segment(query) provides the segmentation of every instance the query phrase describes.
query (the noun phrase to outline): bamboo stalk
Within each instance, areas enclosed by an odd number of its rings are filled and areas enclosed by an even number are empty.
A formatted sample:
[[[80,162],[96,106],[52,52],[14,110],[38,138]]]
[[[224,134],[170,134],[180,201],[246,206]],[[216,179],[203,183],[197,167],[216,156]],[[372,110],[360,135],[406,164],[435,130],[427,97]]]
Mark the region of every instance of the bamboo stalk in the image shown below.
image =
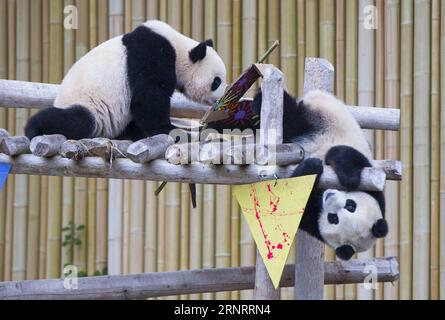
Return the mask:
[[[359,27],[358,30],[358,102],[370,106],[374,106],[375,104],[374,97],[375,99],[375,31],[367,29],[363,27]],[[374,5],[374,0],[359,0],[359,25],[363,26],[365,22],[365,6]],[[371,300],[373,297],[373,290],[370,290],[360,284],[357,288],[357,299],[362,300]],[[365,130],[366,137],[373,147],[374,144],[374,131],[370,130]],[[372,257],[372,249],[357,255],[359,259],[369,258]]]
[[[336,0],[336,23],[335,27],[336,33],[336,62],[335,67],[336,73],[336,95],[339,99],[344,100],[345,84],[345,16],[345,5],[344,0]]]
[[[232,74],[234,78],[238,77],[243,71],[242,67],[241,46],[242,31],[241,26],[242,21],[241,18],[241,0],[233,0],[232,5],[232,17],[233,25],[232,48]]]
[[[153,195],[157,187],[157,183],[148,181],[145,184],[145,231],[144,254],[144,272],[155,272],[157,269],[157,213],[158,209],[157,204],[157,198]]]
[[[107,252],[108,248],[107,244],[108,232],[108,223],[107,218],[108,214],[107,209],[107,201],[108,181],[104,179],[96,179],[96,192],[95,203],[96,207],[95,236],[95,269],[101,272],[107,269]],[[97,0],[97,44],[101,43],[108,39],[109,24],[108,9],[108,0]],[[90,41],[90,46],[94,46],[93,45]],[[91,257],[89,253],[89,259]]]
[[[109,26],[108,7],[109,1],[107,0],[97,0],[98,2],[98,43],[101,43],[108,39]]]
[[[376,51],[375,74],[376,84],[375,99],[376,105],[384,105],[385,93],[385,51],[384,6],[384,0],[376,0],[376,4],[378,15],[378,27],[376,31]],[[384,157],[384,133],[378,130],[375,134],[375,158],[379,159]],[[376,256],[384,256],[384,239],[378,240],[374,250]],[[380,300],[384,299],[383,298],[384,289],[382,284],[377,284],[377,288],[374,292],[374,298]]]
[[[233,53],[232,60],[232,71],[233,77],[237,77],[243,72],[242,50],[243,46],[242,41],[242,31],[241,26],[243,25],[242,10],[242,1],[234,0],[232,9],[233,21],[233,34],[232,49]],[[240,213],[238,207],[238,202],[232,196],[231,217],[231,228],[230,232],[231,246],[230,250],[231,254],[231,267],[238,267],[240,262],[239,253],[239,217]],[[239,290],[230,293],[232,300],[239,300],[240,294]],[[255,48],[250,48],[250,50],[254,52]]]
[[[97,179],[88,179],[87,182],[87,208],[88,206],[86,235],[87,243],[87,266],[86,270],[89,275],[95,274],[97,270],[102,273],[103,269],[97,269],[96,266],[97,261],[96,258],[97,239],[96,234],[96,223],[97,219],[96,214],[97,207],[96,202],[96,195]],[[98,43],[98,13],[97,0],[90,0],[88,9],[89,11],[89,49],[94,48]]]
[[[133,30],[132,25],[132,4],[133,0],[124,0],[124,33],[130,32]]]
[[[144,187],[145,183],[142,181],[131,181],[130,210],[131,220],[130,224],[129,261],[130,266],[129,271],[131,273],[138,273],[143,272],[144,268],[144,214],[145,210],[144,205],[144,197],[145,191]]]
[[[297,69],[298,75],[297,80],[297,96],[303,96],[304,76],[304,68],[306,53],[306,7],[305,9],[306,4],[305,0],[297,0]]]
[[[319,1],[318,20],[316,16],[312,17],[315,21],[319,21],[318,31],[319,33],[319,56],[326,59],[335,66],[335,11],[334,9],[336,4],[332,1],[326,0]],[[335,295],[335,286],[326,286],[324,292],[324,298],[328,300],[334,299]],[[325,247],[325,257],[326,261],[330,261],[335,260],[335,253],[329,247]],[[308,19],[311,20],[311,17]]]
[[[166,218],[165,222],[166,232],[165,236],[166,242],[164,243],[169,245],[165,249],[166,264],[165,271],[173,271],[179,269],[179,260],[180,248],[179,244],[180,236],[180,202],[181,198],[180,191],[180,184],[176,183],[169,183],[165,191],[166,195],[166,204],[165,202]],[[168,299],[177,299],[177,296],[173,296]]]
[[[180,184],[180,201],[179,210],[180,212],[177,223],[180,225],[179,236],[178,243],[179,241],[179,265],[178,270],[184,270],[189,269],[190,265],[190,232],[191,226],[193,226],[193,232],[197,232],[194,225],[191,225],[191,215],[190,192],[188,184]],[[183,295],[179,297],[182,300],[187,300],[189,299],[188,295]]]
[[[26,251],[27,235],[28,203],[28,176],[16,176],[14,195],[14,215],[13,244],[13,253],[12,280],[21,280],[25,279],[26,273]],[[29,64],[30,60],[29,43],[29,32],[30,28],[29,19],[29,1],[19,1],[17,4],[17,16],[16,20],[17,26],[17,48],[16,55],[17,73],[16,75],[18,80],[29,80]],[[16,128],[22,128],[25,126],[29,112],[26,110],[16,110]]]
[[[190,238],[189,240],[190,244],[189,255],[190,253],[190,269],[201,269],[203,265],[202,261],[203,255],[203,211],[203,193],[204,185],[197,185],[196,188],[197,208],[190,208],[190,230],[189,234]],[[190,295],[190,300],[201,300],[201,294]]]
[[[165,1],[159,1],[159,19],[163,21],[167,22],[168,18],[168,1],[164,0]]]
[[[123,181],[111,180],[108,183],[108,242],[108,270],[109,274],[118,274],[122,273],[122,262],[123,258],[122,253],[122,237],[123,209]],[[121,34],[124,32],[124,16],[123,12],[124,8],[124,4],[122,0],[109,0],[108,4],[109,8],[109,29],[108,31],[110,38]]]
[[[158,0],[147,0],[147,6],[146,4],[147,10],[146,16],[148,20],[157,19],[159,16],[159,9]]]
[[[47,276],[52,277],[59,277],[61,268],[60,243],[61,245],[61,225],[62,219],[61,215],[62,201],[62,196],[61,192],[62,188],[62,178],[50,178],[48,184],[48,231],[47,272]],[[49,8],[50,12],[49,23],[49,81],[52,83],[60,83],[63,72],[63,3],[60,1],[52,1]]]
[[[96,229],[95,233],[96,237],[96,244],[95,269],[101,271],[107,268],[107,253],[108,247],[107,243],[108,235],[108,213],[107,202],[108,184],[107,180],[103,179],[97,179],[96,186]]]
[[[431,255],[430,268],[431,272],[430,279],[430,298],[436,300],[440,298],[440,229],[440,152],[437,152],[440,148],[440,68],[434,67],[440,65],[440,8],[442,4],[437,0],[432,0],[431,13],[432,22],[431,31],[431,122],[431,191],[431,222],[430,249]]]
[[[215,268],[215,233],[216,229],[215,222],[215,207],[216,197],[215,192],[216,187],[212,185],[203,185],[203,234],[202,239],[203,243],[202,254],[202,268]],[[209,300],[214,298],[214,293],[206,293],[202,295],[203,299]]]
[[[336,80],[335,85],[335,89],[336,94],[339,99],[344,100],[345,94],[345,0],[336,0],[336,27],[335,25],[336,32],[336,55],[335,74]],[[344,300],[344,285],[335,285],[335,300]]]
[[[204,36],[204,0],[192,0],[192,12],[191,25],[192,31],[191,29],[192,38],[199,41],[203,40]]]
[[[62,179],[62,227],[67,227],[70,223],[74,223],[74,205],[75,201],[74,196],[74,178],[67,177]],[[63,60],[64,66],[64,74],[66,74],[76,60],[76,45],[75,41],[76,33],[74,29],[68,29],[64,28],[64,56]],[[61,247],[61,261],[62,267],[68,264],[73,264],[73,246],[71,243]],[[64,6],[76,4],[74,0],[64,0]]]
[[[346,59],[345,72],[345,102],[355,104],[357,101],[357,96],[358,56],[358,2],[354,0],[346,0],[345,7],[346,16],[345,28],[346,32],[345,39],[345,55]],[[355,285],[345,285],[345,299],[352,300],[356,298],[356,290]]]
[[[192,0],[183,0],[182,3],[182,19],[181,32],[185,35],[189,37],[193,36],[192,35]],[[201,17],[198,19],[200,20],[203,18]]]
[[[414,120],[413,144],[416,148],[413,157],[413,193],[414,197],[413,210],[413,299],[429,299],[429,279],[430,275],[429,268],[430,254],[429,250],[430,224],[430,217],[427,213],[430,209],[430,173],[431,169],[430,164],[431,158],[429,150],[431,145],[429,137],[430,133],[430,108],[424,108],[423,106],[430,105],[430,94],[431,90],[430,81],[431,45],[430,33],[431,9],[430,2],[416,0],[414,6],[414,86],[414,107],[413,122]]]
[[[286,79],[285,77],[287,91],[295,97],[297,94],[297,21],[296,16],[297,6],[297,2],[293,0],[284,0],[281,4],[281,34],[280,36],[282,45],[281,46],[281,67],[286,73]]]
[[[445,178],[444,180],[445,173],[445,100],[443,96],[441,98],[441,110],[440,115],[441,119],[440,138],[441,145],[440,146],[440,152],[441,156],[440,161],[440,174],[441,178],[440,183],[440,222],[441,220],[440,229],[440,299],[445,299],[445,226],[443,222],[445,219]],[[445,79],[445,9],[445,5],[441,4],[441,40],[440,38],[441,49],[440,56],[441,60],[440,75],[441,79]],[[440,87],[442,94],[445,92],[445,81],[441,81]]]
[[[413,71],[413,21],[414,17],[413,6],[413,1],[401,1],[401,62],[400,107],[402,111],[401,116],[400,139],[400,150],[403,167],[404,176],[400,191],[400,211],[399,215],[400,219],[404,223],[400,223],[400,268],[401,272],[399,284],[399,297],[404,300],[411,299],[412,295],[412,239],[413,187],[412,183],[413,175],[413,139],[413,81],[412,77]]]
[[[281,1],[269,0],[267,2],[267,48],[271,47],[275,41],[280,38],[280,9]],[[281,47],[277,47],[267,58],[268,63],[273,64],[279,68],[280,68]]]
[[[76,32],[75,56],[77,60],[87,53],[89,49],[89,21],[88,17],[89,13],[88,8],[88,3],[81,0],[76,0],[76,5],[78,9],[79,19],[78,28]],[[86,226],[88,218],[88,193],[87,178],[74,178],[74,223],[76,227],[82,226]],[[73,251],[73,262],[79,270],[86,272],[87,270],[87,249],[88,245],[87,240],[87,227],[83,230],[78,232],[77,236],[81,241],[81,245],[74,246]]]
[[[216,217],[215,222],[217,226],[215,236],[215,263],[216,267],[226,267],[230,266],[230,206],[226,206],[230,201],[231,196],[230,187],[224,186],[216,186],[216,192],[218,196],[216,199]],[[232,54],[233,24],[233,19],[232,14],[233,6],[231,0],[219,0],[217,3],[217,29],[216,27],[218,46],[218,52],[228,67],[227,74],[227,80],[230,82],[233,78],[232,66],[233,60]],[[215,295],[215,299],[230,299],[230,292],[220,292]],[[222,201],[220,205],[218,201]]]
[[[156,271],[161,272],[166,270],[166,248],[165,244],[167,243],[166,230],[166,192],[161,192],[157,197],[158,212],[157,213],[157,235],[156,244],[157,246],[156,251],[157,255],[156,264]],[[164,298],[157,298],[162,300]],[[161,184],[159,182],[158,186]]]
[[[0,193],[0,281],[3,281],[4,273],[4,263],[5,241],[5,233],[7,197],[6,188],[4,189],[6,190]],[[7,42],[8,44],[7,32],[0,32],[0,78],[5,79],[8,77],[8,49]],[[0,0],[0,30],[7,30],[7,0]],[[7,128],[7,110],[2,108],[0,111],[0,128]]]
[[[48,223],[48,197],[45,196],[41,196],[40,205],[40,215],[39,246],[39,271],[38,278],[46,278],[47,262],[46,260],[47,256],[47,245]],[[42,81],[49,82],[49,0],[42,0]],[[48,194],[48,177],[41,177],[40,195],[44,195]]]
[[[12,180],[10,176],[5,187],[7,196],[6,201],[5,235],[4,246],[4,280],[11,280],[12,278],[13,243],[13,232],[14,202],[15,176]],[[15,79],[16,77],[16,5],[15,1],[8,1],[7,8],[7,60],[7,69],[8,73],[7,77],[10,79]],[[10,133],[14,135],[16,122],[15,119],[15,110],[8,110],[8,115],[7,128]]]
[[[306,30],[305,38],[306,46],[306,57],[318,57],[319,53],[318,40],[319,31],[318,30],[318,23],[319,19],[318,14],[318,0],[309,0],[305,2]]]
[[[239,205],[237,200],[231,191],[232,195],[231,204],[231,230],[230,234],[231,242],[231,267],[240,267],[240,217],[241,213]],[[231,300],[239,300],[240,296],[240,291],[235,291],[231,293]]]
[[[242,70],[246,70],[257,58],[257,14],[256,16],[257,8],[257,0],[243,0],[242,3],[242,35],[241,33],[242,40],[240,45],[242,54],[241,61],[242,59]],[[246,96],[253,96],[255,92],[255,84],[246,94]]]
[[[400,6],[398,0],[394,0],[385,2],[385,28],[387,31],[385,37],[385,106],[399,106],[400,102],[400,79],[399,60],[400,52],[399,48],[400,38]],[[398,217],[399,209],[399,184],[390,182],[386,185],[385,192],[386,199],[391,199],[386,206],[387,218],[390,228],[388,236],[385,239],[384,247],[386,256],[393,255],[397,256],[399,253],[399,221]],[[385,132],[385,155],[395,159],[400,159],[399,146],[399,136],[398,132]],[[390,286],[384,285],[384,300],[398,299],[398,285],[396,284]]]
[[[87,259],[86,257],[87,265],[86,270],[88,275],[92,275],[99,269],[96,269],[96,191],[97,179],[87,179],[87,195],[88,199],[87,204],[88,211],[87,214],[86,233]]]
[[[40,192],[40,184],[41,178],[37,176],[29,176],[29,209],[27,245],[26,263],[27,267],[26,279],[38,279],[39,245],[39,231],[40,209],[40,201],[41,197]],[[30,15],[30,51],[31,55],[30,60],[30,81],[42,81],[42,1],[40,0],[30,2],[30,12],[35,13]],[[31,114],[35,113],[34,109]]]
[[[267,2],[269,0],[258,0],[258,25],[257,23],[258,28],[257,33],[258,37],[257,46],[257,55],[258,57],[264,53],[268,49],[267,42],[268,25],[267,20],[267,15],[268,11]]]
[[[132,3],[132,9],[131,7],[132,15],[132,27],[133,29],[140,25],[141,24],[146,21],[146,15],[145,17],[146,11],[146,1],[144,0],[133,0]]]
[[[132,188],[131,181],[123,180],[123,220],[121,228],[122,236],[122,273],[126,274],[130,273],[130,240],[131,222],[132,218],[131,213],[131,192]]]

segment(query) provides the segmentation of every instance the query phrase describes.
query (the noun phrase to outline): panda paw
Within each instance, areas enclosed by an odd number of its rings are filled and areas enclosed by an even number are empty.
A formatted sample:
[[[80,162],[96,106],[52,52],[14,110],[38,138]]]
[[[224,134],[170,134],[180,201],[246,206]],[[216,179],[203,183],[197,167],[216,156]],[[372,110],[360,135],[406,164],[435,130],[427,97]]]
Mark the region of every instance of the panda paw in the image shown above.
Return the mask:
[[[359,171],[355,171],[347,173],[341,173],[337,172],[337,174],[339,181],[342,186],[346,188],[347,191],[353,191],[358,189],[361,181],[361,170]]]
[[[323,164],[321,160],[317,158],[308,158],[299,164],[292,174],[292,178],[293,177],[308,175],[312,174],[321,175],[323,172]]]

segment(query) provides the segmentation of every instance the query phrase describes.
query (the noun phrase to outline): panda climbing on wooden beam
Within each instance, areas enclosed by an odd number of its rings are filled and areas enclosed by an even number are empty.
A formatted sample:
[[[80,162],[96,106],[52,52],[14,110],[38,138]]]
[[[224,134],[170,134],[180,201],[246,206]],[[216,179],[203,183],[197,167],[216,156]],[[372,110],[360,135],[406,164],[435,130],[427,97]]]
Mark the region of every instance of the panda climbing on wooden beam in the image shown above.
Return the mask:
[[[388,232],[388,226],[385,217],[385,201],[383,192],[358,191],[361,180],[361,174],[364,167],[372,167],[371,162],[372,158],[370,147],[359,125],[345,105],[331,94],[316,90],[308,93],[298,102],[286,92],[284,92],[283,119],[283,143],[298,143],[305,150],[305,158],[296,168],[293,173],[293,177],[313,174],[317,174],[316,183],[306,207],[300,226],[304,230],[333,248],[340,259],[349,260],[355,253],[368,250],[374,245],[377,239],[385,236]],[[318,187],[318,182],[323,171],[323,164],[331,166],[334,170],[344,191],[331,189],[325,190]],[[252,104],[252,111],[260,117],[261,112],[262,94],[260,90],[255,97]],[[222,130],[221,123],[209,123],[207,127]],[[259,129],[259,126],[253,126],[252,129]],[[227,125],[226,129],[235,129]]]
[[[209,40],[199,43],[179,33],[165,23],[153,20],[145,22],[130,33],[110,39],[93,49],[73,65],[63,80],[53,108],[43,109],[31,118],[26,125],[25,133],[28,138],[46,134],[61,134],[70,139],[77,139],[97,137],[128,139],[135,141],[161,133],[168,133],[174,128],[170,121],[170,99],[173,93],[177,89],[196,102],[212,104],[223,95],[226,85],[226,69],[222,60],[213,48],[213,42]]]

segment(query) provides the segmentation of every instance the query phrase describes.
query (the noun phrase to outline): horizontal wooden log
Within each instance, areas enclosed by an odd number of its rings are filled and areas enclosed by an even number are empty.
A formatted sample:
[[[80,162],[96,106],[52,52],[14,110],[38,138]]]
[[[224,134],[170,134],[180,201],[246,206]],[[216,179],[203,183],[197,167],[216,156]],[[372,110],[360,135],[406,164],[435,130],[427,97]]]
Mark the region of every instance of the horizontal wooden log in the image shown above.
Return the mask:
[[[14,281],[0,283],[0,300],[25,300],[34,299],[38,300],[53,299],[69,300],[102,299],[144,299],[155,297],[188,294],[252,289],[254,287],[255,267],[240,267],[236,268],[221,268],[138,274],[126,275],[103,276],[87,277],[78,278],[77,289],[65,289],[63,279]],[[393,282],[399,279],[399,267],[396,257],[362,260],[351,260],[346,262],[338,261],[324,263],[324,280],[325,284],[363,283],[370,272],[365,266],[374,266],[377,272],[375,280],[379,282]],[[280,283],[280,287],[290,287],[294,285],[294,265],[286,265]]]
[[[140,163],[144,163],[152,161],[152,160],[164,158],[166,150],[170,146],[174,143],[174,139],[170,135],[164,134],[160,134],[135,142],[128,147],[127,152],[128,157],[135,162]]]
[[[61,146],[67,139],[63,135],[57,134],[52,135],[36,136],[31,140],[30,147],[31,152],[35,155],[41,157],[51,157],[60,153]]]
[[[10,136],[9,132],[5,129],[1,128],[0,129],[0,138],[2,138]]]
[[[10,156],[14,156],[30,152],[30,143],[29,139],[25,136],[8,136],[0,138],[0,152]]]
[[[89,153],[87,148],[84,144],[77,140],[66,140],[62,145],[60,150],[60,154],[62,157],[78,161],[86,157]]]
[[[89,156],[95,156],[100,157],[108,161],[113,160],[119,158],[125,158],[127,149],[134,142],[127,140],[112,140],[105,138],[95,138],[91,139],[82,139],[78,141],[81,143],[87,148]]]
[[[0,80],[0,107],[23,108],[44,108],[52,106],[58,90],[59,85],[10,80]],[[399,130],[400,124],[400,109],[369,107],[363,107],[349,106],[349,109],[360,125],[364,129]],[[181,94],[175,93],[172,98],[171,116],[181,118],[202,118],[206,112],[211,107],[191,101]]]
[[[24,154],[17,157],[10,157],[0,153],[0,162],[8,163],[12,165],[11,173],[18,174],[44,175],[55,176],[74,176],[104,178],[127,179],[207,184],[237,185],[275,179],[272,173],[262,177],[258,175],[265,170],[265,166],[251,165],[242,166],[234,165],[227,165],[221,166],[196,163],[185,166],[179,166],[171,164],[164,160],[155,160],[146,164],[138,164],[129,159],[116,159],[111,165],[105,159],[97,157],[88,157],[80,161],[75,161],[58,156],[50,158],[43,158],[28,154]],[[383,190],[386,176],[383,170],[376,168],[365,168],[362,173],[362,182],[359,189],[373,191]],[[342,189],[332,168],[326,166],[319,185],[323,188],[333,188]],[[287,178],[291,176],[295,166],[277,167],[275,171],[279,178]]]

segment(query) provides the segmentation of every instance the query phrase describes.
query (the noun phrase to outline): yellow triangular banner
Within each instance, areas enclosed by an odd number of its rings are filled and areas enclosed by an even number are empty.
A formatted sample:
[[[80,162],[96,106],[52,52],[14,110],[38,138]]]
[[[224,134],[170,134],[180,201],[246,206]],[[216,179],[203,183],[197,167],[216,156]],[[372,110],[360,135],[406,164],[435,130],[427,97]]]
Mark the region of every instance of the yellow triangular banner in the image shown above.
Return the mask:
[[[252,234],[270,277],[275,287],[278,288],[282,273],[293,241],[317,175],[310,175],[301,177],[260,182],[259,183],[236,186],[234,191],[237,199],[241,207],[243,214],[247,221]]]

